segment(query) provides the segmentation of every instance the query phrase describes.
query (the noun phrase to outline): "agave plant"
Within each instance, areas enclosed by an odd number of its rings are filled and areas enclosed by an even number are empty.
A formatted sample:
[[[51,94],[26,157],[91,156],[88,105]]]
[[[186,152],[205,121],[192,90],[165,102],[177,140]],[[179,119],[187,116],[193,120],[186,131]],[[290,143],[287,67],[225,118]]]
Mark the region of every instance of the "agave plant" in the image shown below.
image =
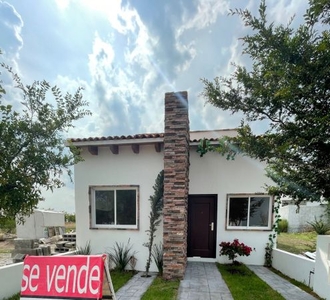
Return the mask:
[[[114,269],[123,272],[128,264],[129,264],[131,259],[136,253],[136,251],[132,251],[133,244],[132,246],[130,243],[130,238],[127,243],[128,244],[120,243],[116,242],[115,244],[108,253],[110,261],[115,265]]]

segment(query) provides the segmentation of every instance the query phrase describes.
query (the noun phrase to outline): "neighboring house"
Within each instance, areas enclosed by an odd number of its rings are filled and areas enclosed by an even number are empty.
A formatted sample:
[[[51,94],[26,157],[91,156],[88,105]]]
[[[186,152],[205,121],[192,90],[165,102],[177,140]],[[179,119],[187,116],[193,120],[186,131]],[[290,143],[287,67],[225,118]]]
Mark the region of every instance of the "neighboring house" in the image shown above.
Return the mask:
[[[227,262],[226,257],[219,257],[219,243],[223,241],[231,241],[236,238],[255,249],[249,257],[240,257],[241,261],[250,264],[262,265],[264,261],[265,248],[272,226],[272,210],[273,198],[263,193],[265,184],[271,184],[270,180],[265,176],[264,165],[257,161],[248,157],[239,155],[232,161],[216,153],[209,153],[201,158],[196,151],[200,140],[204,137],[216,145],[219,137],[236,135],[236,130],[222,130],[189,132],[187,92],[165,93],[165,132],[157,134],[144,134],[123,136],[84,138],[70,139],[73,144],[81,148],[84,161],[75,166],[75,195],[77,242],[81,246],[90,241],[94,254],[109,250],[116,242],[126,244],[129,239],[136,253],[137,262],[136,270],[144,270],[147,257],[147,248],[142,245],[148,241],[148,237],[150,204],[148,200],[153,193],[153,186],[158,173],[164,169],[164,197],[163,222],[156,232],[156,244],[161,240],[164,244],[164,277],[168,279],[183,277],[187,260]],[[151,270],[156,271],[156,266],[152,265]]]

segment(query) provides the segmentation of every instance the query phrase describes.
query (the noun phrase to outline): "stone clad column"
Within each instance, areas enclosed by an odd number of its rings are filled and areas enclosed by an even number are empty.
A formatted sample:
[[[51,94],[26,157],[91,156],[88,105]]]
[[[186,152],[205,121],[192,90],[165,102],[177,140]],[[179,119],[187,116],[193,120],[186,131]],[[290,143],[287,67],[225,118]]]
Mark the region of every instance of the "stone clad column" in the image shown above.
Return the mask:
[[[184,275],[187,261],[187,213],[189,186],[189,143],[190,139],[189,132],[189,126],[188,105],[187,92],[165,93],[165,121],[164,144],[164,196],[163,219],[163,242],[164,246],[163,267],[163,277],[168,280],[175,279],[182,279]]]

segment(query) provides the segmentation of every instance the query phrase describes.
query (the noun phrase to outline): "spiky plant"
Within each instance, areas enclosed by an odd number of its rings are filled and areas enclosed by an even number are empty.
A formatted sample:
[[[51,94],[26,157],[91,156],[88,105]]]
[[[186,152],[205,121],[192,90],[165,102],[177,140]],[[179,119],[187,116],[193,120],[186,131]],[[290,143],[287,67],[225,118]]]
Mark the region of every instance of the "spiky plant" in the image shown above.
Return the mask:
[[[110,261],[115,265],[114,269],[123,272],[130,261],[132,256],[136,255],[136,251],[132,251],[133,244],[132,246],[130,243],[130,238],[126,244],[116,242],[115,244],[108,253]]]

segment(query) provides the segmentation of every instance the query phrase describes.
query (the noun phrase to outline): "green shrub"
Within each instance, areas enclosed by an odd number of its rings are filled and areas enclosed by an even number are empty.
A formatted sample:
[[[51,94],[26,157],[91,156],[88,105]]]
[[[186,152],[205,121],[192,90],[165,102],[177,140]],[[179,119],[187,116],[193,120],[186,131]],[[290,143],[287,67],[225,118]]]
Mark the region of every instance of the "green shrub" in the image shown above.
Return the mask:
[[[130,261],[132,256],[136,255],[136,251],[132,251],[132,245],[130,244],[130,240],[128,240],[127,244],[121,243],[115,243],[114,247],[112,247],[108,254],[109,254],[109,259],[111,264],[111,261],[114,265],[114,270],[119,270],[117,271],[123,272]]]
[[[73,213],[65,213],[65,222],[70,223],[75,223],[76,221],[76,215]]]
[[[325,235],[330,229],[330,225],[325,222],[320,218],[319,220],[315,219],[317,218],[315,217],[313,222],[308,222],[306,223],[310,224],[315,231],[318,235]]]
[[[0,216],[0,232],[7,233],[15,233],[16,231],[16,223],[15,218],[3,217]]]
[[[288,220],[284,219],[281,219],[278,223],[278,231],[279,233],[284,232],[288,232]]]

